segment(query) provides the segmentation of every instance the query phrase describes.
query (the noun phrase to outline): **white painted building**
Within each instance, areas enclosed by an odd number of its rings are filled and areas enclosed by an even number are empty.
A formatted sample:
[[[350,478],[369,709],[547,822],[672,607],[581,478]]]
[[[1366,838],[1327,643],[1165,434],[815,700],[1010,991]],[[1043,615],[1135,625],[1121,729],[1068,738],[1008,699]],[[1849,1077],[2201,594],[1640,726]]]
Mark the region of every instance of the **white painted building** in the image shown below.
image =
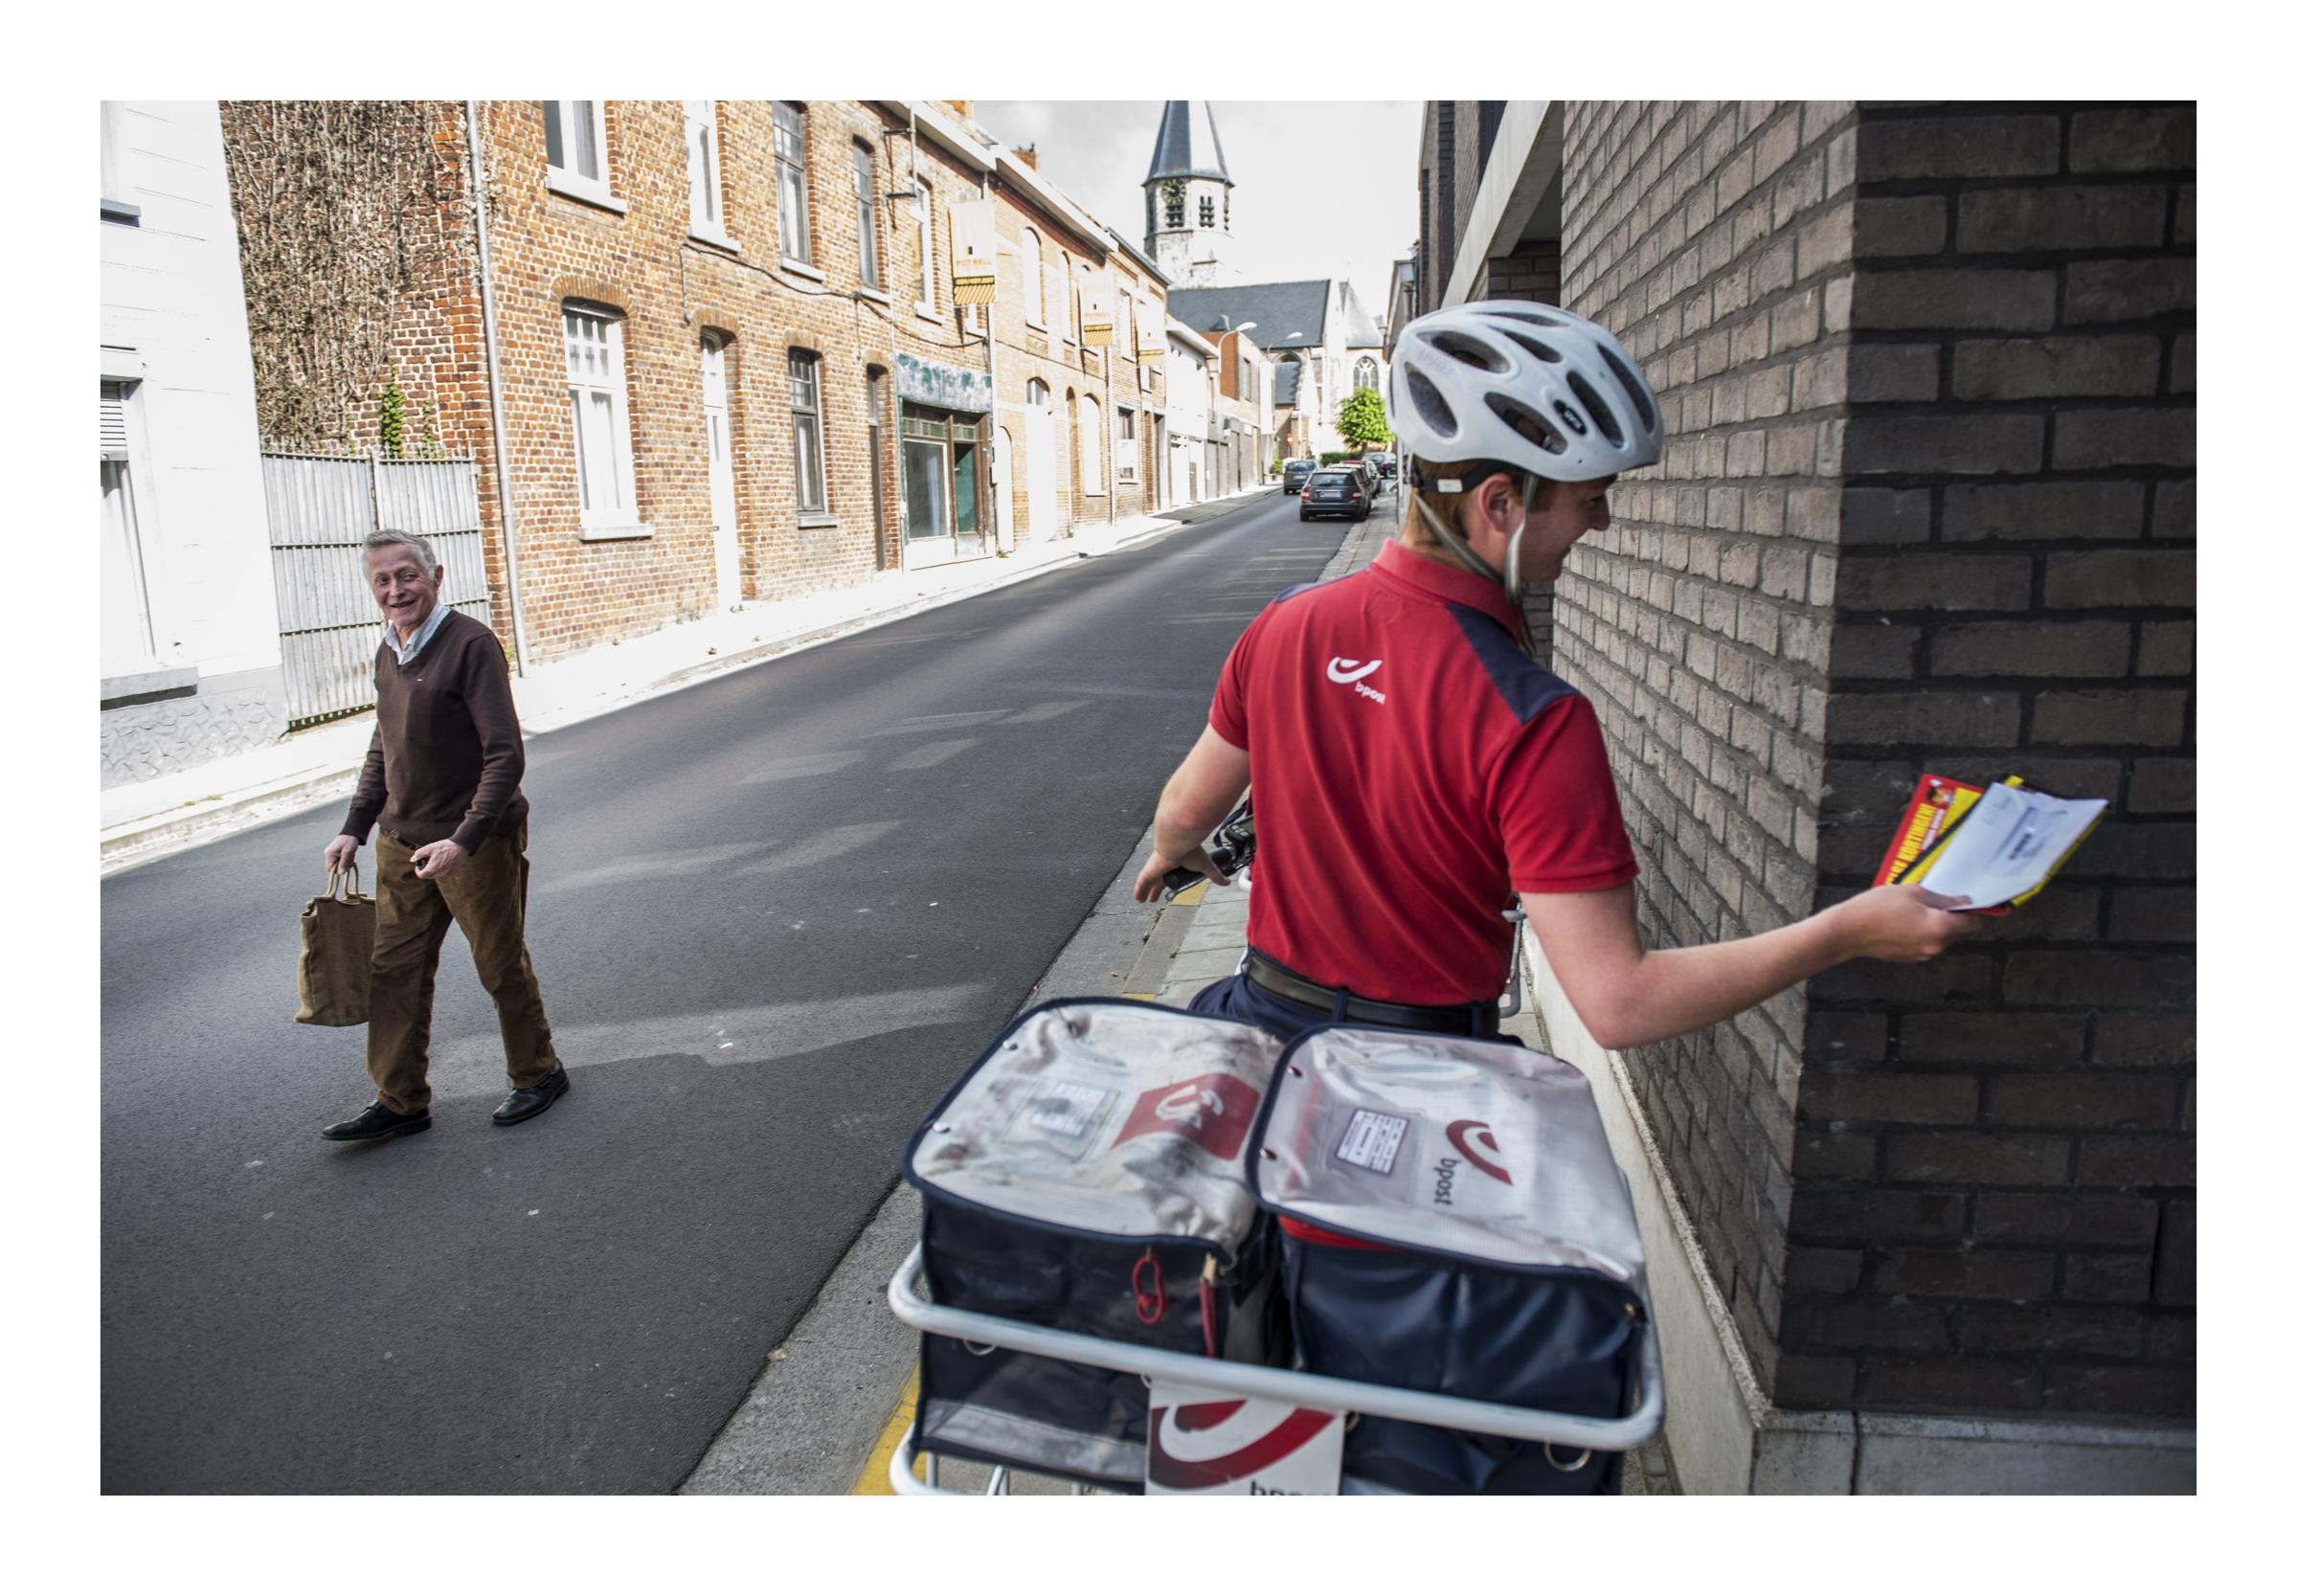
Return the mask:
[[[101,714],[103,786],[148,778],[276,739],[287,719],[242,278],[215,101],[104,101],[101,108]]]
[[[1217,370],[1215,348],[1182,322],[1167,319],[1167,465],[1172,491],[1167,503],[1176,506],[1194,504],[1215,495],[1215,469],[1211,452],[1218,423],[1214,397]]]

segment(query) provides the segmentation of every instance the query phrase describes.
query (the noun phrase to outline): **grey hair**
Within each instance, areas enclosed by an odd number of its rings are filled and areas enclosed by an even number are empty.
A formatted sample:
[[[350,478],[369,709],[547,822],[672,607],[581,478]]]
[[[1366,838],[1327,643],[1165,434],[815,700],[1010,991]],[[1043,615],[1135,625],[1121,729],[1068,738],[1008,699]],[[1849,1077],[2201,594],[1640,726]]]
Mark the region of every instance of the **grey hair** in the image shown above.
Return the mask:
[[[364,551],[368,554],[380,548],[402,546],[410,548],[417,556],[426,575],[440,570],[440,563],[427,540],[419,534],[387,528],[369,533],[364,540]]]

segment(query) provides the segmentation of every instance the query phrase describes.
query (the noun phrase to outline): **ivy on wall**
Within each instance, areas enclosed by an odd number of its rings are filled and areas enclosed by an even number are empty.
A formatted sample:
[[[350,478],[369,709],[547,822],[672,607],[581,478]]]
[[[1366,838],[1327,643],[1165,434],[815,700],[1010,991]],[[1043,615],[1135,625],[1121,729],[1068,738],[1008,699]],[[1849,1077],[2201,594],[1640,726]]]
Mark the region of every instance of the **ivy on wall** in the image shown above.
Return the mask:
[[[399,306],[410,295],[435,292],[453,279],[451,255],[472,224],[463,170],[456,157],[461,129],[434,127],[434,118],[458,118],[460,106],[416,101],[224,101],[223,124],[254,356],[259,433],[266,439],[345,448],[375,443],[394,454],[437,448],[409,433],[408,399],[394,373],[392,341]],[[424,396],[422,432],[431,435],[434,411]]]

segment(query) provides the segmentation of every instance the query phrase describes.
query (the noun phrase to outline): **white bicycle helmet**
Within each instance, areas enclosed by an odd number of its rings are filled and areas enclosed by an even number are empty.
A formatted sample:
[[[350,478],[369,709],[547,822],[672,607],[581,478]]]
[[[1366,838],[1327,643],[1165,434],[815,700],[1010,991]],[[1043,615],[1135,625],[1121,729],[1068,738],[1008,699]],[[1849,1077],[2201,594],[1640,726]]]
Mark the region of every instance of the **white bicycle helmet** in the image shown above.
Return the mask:
[[[1494,461],[1543,479],[1577,482],[1612,476],[1657,461],[1664,435],[1655,399],[1632,357],[1607,329],[1576,314],[1532,301],[1485,301],[1431,311],[1403,327],[1390,364],[1388,414],[1393,431],[1414,456],[1440,461]]]
[[[1607,329],[1568,311],[1532,301],[1484,301],[1436,310],[1409,322],[1400,333],[1389,370],[1388,420],[1398,439],[1414,459],[1407,478],[1410,487],[1463,492],[1498,469],[1514,468],[1538,479],[1577,482],[1604,479],[1658,461],[1664,435],[1655,398],[1633,360]],[[1510,603],[1521,603],[1520,529],[1508,545],[1503,571],[1494,571],[1431,505],[1422,501],[1418,505],[1425,521],[1469,570],[1504,584]],[[1459,477],[1430,478],[1417,461],[1422,459],[1472,466]]]

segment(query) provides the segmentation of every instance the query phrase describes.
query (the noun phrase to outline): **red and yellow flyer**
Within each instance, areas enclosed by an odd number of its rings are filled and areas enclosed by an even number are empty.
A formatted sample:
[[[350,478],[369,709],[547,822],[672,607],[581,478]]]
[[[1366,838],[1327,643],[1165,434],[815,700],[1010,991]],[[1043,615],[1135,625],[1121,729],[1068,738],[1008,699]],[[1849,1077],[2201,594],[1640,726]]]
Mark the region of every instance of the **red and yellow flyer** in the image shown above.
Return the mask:
[[[1975,805],[1988,790],[1983,786],[1926,773],[1918,777],[1912,797],[1872,885],[1881,886],[1908,879],[1920,880],[1920,872],[1909,879],[1905,871],[1956,820]]]

